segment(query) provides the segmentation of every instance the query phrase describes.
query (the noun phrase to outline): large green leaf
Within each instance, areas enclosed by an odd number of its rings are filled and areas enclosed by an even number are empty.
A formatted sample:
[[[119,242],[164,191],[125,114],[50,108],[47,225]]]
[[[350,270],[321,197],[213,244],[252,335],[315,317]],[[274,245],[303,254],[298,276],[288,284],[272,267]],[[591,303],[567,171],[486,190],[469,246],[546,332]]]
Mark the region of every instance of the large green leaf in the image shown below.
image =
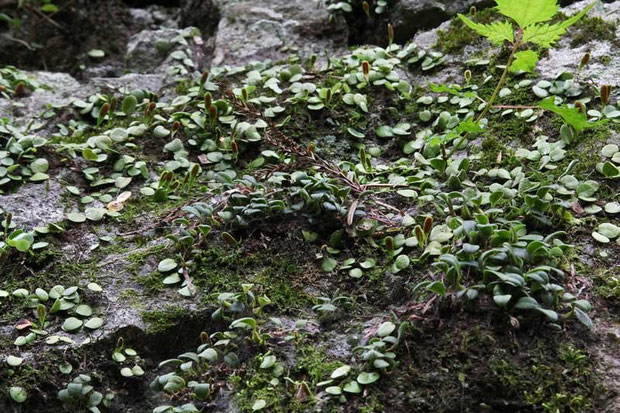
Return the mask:
[[[572,17],[559,23],[551,25],[547,24],[535,24],[525,28],[523,34],[523,42],[525,43],[530,42],[545,48],[549,48],[565,33],[567,29],[578,21],[594,7],[595,3],[593,3]]]
[[[514,72],[533,72],[537,62],[539,58],[538,54],[534,51],[530,50],[525,50],[527,51],[522,51],[515,54],[515,60],[509,69]]]
[[[500,22],[495,22],[487,25],[476,23],[465,16],[459,13],[458,17],[468,26],[479,34],[485,37],[494,44],[500,45],[505,41],[514,42],[514,28],[512,24],[506,21]]]
[[[520,27],[525,28],[535,23],[547,21],[554,17],[558,10],[557,0],[496,0],[498,5],[497,8],[500,13],[515,20]]]
[[[563,120],[578,131],[582,131],[587,128],[589,128],[601,123],[605,121],[600,121],[593,123],[588,122],[586,115],[581,112],[576,108],[571,108],[564,106],[557,106],[555,103],[555,98],[551,97],[538,103],[538,106],[543,109],[553,112],[562,117]]]

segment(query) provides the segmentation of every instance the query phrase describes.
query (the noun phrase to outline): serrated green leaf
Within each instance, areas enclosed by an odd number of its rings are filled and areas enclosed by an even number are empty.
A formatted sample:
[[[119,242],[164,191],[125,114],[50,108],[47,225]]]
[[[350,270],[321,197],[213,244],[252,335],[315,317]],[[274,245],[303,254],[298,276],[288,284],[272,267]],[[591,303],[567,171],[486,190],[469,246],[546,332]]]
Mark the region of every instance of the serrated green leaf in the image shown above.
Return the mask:
[[[543,109],[553,112],[562,117],[565,122],[580,132],[587,128],[589,128],[601,123],[605,123],[605,121],[600,121],[593,123],[588,122],[586,115],[580,112],[577,108],[562,107],[555,105],[555,98],[552,97],[539,102],[538,106]]]
[[[513,19],[520,27],[525,28],[533,24],[550,20],[557,13],[558,9],[557,0],[496,0],[498,11],[502,14]]]
[[[556,41],[567,31],[561,24],[555,24],[551,25],[547,24],[541,24],[539,25],[533,25],[524,29],[523,38],[523,43],[533,43],[545,48],[551,48]]]
[[[544,24],[534,24],[524,29],[522,41],[526,43],[530,42],[545,48],[551,48],[556,41],[565,33],[567,29],[578,21],[594,7],[595,3],[593,3],[572,17],[559,23],[550,25],[546,23]]]
[[[515,54],[515,59],[513,63],[509,69],[513,72],[533,72],[539,59],[538,54],[534,51],[528,50],[526,51],[522,51]]]
[[[477,33],[487,38],[488,40],[497,45],[501,45],[505,41],[514,42],[514,28],[512,24],[506,21],[500,22],[495,22],[487,25],[476,23],[471,20],[462,14],[458,14],[458,17],[469,27]]]

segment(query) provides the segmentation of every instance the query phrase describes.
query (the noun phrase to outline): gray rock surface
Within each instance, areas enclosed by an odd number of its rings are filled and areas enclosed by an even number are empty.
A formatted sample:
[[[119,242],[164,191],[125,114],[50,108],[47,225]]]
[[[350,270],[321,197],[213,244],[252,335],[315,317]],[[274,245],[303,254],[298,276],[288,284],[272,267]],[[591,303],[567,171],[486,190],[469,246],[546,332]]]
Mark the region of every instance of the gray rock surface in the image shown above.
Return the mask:
[[[62,106],[68,104],[72,97],[83,96],[93,92],[95,90],[85,86],[70,75],[66,73],[57,73],[38,71],[27,73],[28,77],[35,79],[42,87],[27,96],[14,100],[0,99],[0,117],[6,116],[12,118],[14,124],[23,125],[30,120],[37,117],[45,110],[47,105],[56,106]]]
[[[576,48],[571,47],[569,38],[563,38],[556,47],[550,50],[548,56],[540,60],[537,69],[543,78],[554,78],[563,72],[575,70],[585,53],[589,52],[592,57],[591,62],[579,74],[584,78],[592,78],[596,84],[608,84],[614,86],[620,85],[620,53],[616,42],[599,41],[595,40]],[[612,3],[600,3],[589,13],[590,17],[600,17],[606,21],[615,22],[620,18],[620,2],[616,1]],[[564,13],[568,15],[574,14],[586,7],[591,1],[585,0],[573,4],[563,9]],[[616,32],[616,37],[620,39],[620,25]]]
[[[216,33],[214,65],[242,64],[251,61],[270,59],[274,60],[284,58],[287,53],[281,49],[287,46],[298,48],[302,58],[315,54],[322,55],[326,52],[342,51],[346,47],[347,31],[345,25],[335,26],[329,23],[329,14],[325,8],[317,8],[317,3],[311,1],[295,0],[246,1],[234,0],[218,0],[217,4],[223,14]]]
[[[61,221],[64,217],[64,209],[66,205],[62,198],[62,193],[66,191],[63,186],[55,179],[49,179],[49,184],[45,183],[38,184],[28,183],[21,186],[17,192],[9,194],[0,195],[0,205],[5,211],[13,214],[13,222],[19,226],[28,229],[38,226],[45,226],[46,224]]]
[[[156,30],[144,30],[132,36],[128,43],[125,59],[128,70],[147,73],[166,73],[171,74],[180,73],[184,74],[205,65],[207,49],[198,29],[191,27],[183,29],[163,28]],[[171,69],[178,69],[173,73]]]

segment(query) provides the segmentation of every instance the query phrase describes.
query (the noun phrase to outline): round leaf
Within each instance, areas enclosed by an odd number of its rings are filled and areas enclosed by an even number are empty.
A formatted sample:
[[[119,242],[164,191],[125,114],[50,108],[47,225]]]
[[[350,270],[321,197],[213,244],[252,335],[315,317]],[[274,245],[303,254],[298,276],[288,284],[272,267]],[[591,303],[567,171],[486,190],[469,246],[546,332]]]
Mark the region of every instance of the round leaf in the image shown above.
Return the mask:
[[[23,403],[26,401],[27,397],[27,393],[25,389],[21,387],[17,386],[12,386],[14,387],[11,387],[9,392],[11,397],[15,402],[19,403]]]
[[[167,272],[171,271],[176,268],[178,264],[177,264],[175,260],[170,258],[168,258],[161,261],[158,266],[158,271],[164,273],[162,272]]]
[[[82,321],[74,317],[68,317],[70,318],[66,319],[62,326],[63,331],[72,332],[76,331],[82,327],[83,323]]]
[[[374,372],[363,372],[359,374],[357,378],[357,382],[363,385],[366,385],[371,384],[377,381],[380,377],[378,373]]]

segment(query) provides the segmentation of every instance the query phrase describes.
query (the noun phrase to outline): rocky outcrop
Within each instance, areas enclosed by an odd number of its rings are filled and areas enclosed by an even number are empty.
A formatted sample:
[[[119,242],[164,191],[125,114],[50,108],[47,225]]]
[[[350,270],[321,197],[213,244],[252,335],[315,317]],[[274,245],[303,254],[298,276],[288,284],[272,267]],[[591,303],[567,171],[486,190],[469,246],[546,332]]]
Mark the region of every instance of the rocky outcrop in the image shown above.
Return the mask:
[[[539,62],[537,69],[544,78],[554,78],[563,72],[573,70],[579,63],[582,57],[589,52],[591,56],[591,62],[579,73],[585,78],[592,78],[598,84],[620,85],[620,55],[619,51],[620,27],[616,27],[616,39],[612,41],[602,40],[593,35],[590,41],[573,48],[570,38],[563,38],[557,46],[549,51],[548,55]],[[620,2],[616,1],[612,3],[602,3],[590,12],[589,17],[598,17],[608,22],[617,22],[620,15]],[[571,15],[577,12],[592,2],[585,0],[564,8],[564,14]]]
[[[344,53],[351,39],[349,26],[342,20],[331,21],[328,10],[309,0],[187,0],[183,1],[126,1],[122,16],[131,16],[133,23],[122,29],[114,25],[110,30],[124,30],[107,45],[99,45],[87,39],[83,45],[73,45],[67,58],[80,60],[89,48],[100,47],[106,51],[106,57],[100,61],[86,60],[85,68],[73,76],[65,73],[31,72],[27,75],[36,79],[43,87],[12,101],[0,99],[0,117],[10,117],[14,124],[22,126],[39,117],[49,107],[67,107],[74,98],[84,99],[99,90],[122,90],[145,89],[157,93],[162,101],[171,100],[176,92],[175,76],[194,77],[211,66],[225,65],[236,66],[256,61],[285,59],[295,50],[303,59],[313,55],[336,55]],[[485,0],[401,0],[393,4],[385,17],[395,25],[396,41],[404,43],[412,39],[424,49],[431,49],[437,40],[437,31],[449,28],[448,20],[458,12],[466,12],[471,6],[487,7],[493,3]],[[616,44],[594,38],[577,47],[571,46],[570,39],[562,41],[541,60],[537,69],[541,78],[552,79],[564,71],[573,71],[585,52],[592,54],[592,62],[580,73],[601,83],[620,85],[620,55]],[[122,293],[144,287],[122,273],[129,264],[129,254],[119,254],[102,261],[97,270],[113,294],[108,296],[109,325],[95,338],[110,341],[122,335],[136,334],[146,341],[146,326],[141,317],[141,307],[131,305]],[[12,193],[0,195],[0,207],[13,213],[13,222],[28,229],[47,223],[60,221],[73,206],[63,196],[64,189],[61,176],[52,178],[45,184],[26,183]],[[430,74],[408,74],[412,84],[461,80],[464,56],[495,54],[497,49],[484,45],[468,46],[460,56],[448,56],[442,68]],[[78,236],[67,241],[63,254],[70,257],[77,256],[87,246],[98,242],[96,236],[90,233],[88,242]],[[592,14],[614,22],[620,14],[620,0],[596,8]],[[351,351],[346,334],[338,334],[330,338],[334,355],[343,358]],[[204,314],[198,314],[191,329],[191,335],[196,335],[207,318]],[[56,126],[53,117],[49,124],[33,133],[51,135]],[[148,262],[138,275],[145,276],[155,271],[156,262]],[[566,14],[571,14],[584,7],[588,0],[563,9]],[[382,24],[365,28],[384,34],[386,27]],[[155,301],[141,304],[150,309],[158,308]],[[609,380],[617,380],[617,368]],[[618,364],[614,357],[604,362]],[[606,359],[609,353],[602,353],[599,358]],[[373,320],[368,326],[377,324],[381,320]]]
[[[313,54],[322,55],[327,52],[342,50],[346,46],[347,32],[346,26],[330,24],[327,9],[318,7],[314,2],[299,0],[242,1],[218,0],[217,4],[223,16],[216,32],[214,65],[237,64],[266,59],[275,60],[285,57],[288,51],[295,50],[304,58]]]
[[[493,5],[495,1],[489,0],[399,0],[391,10],[389,18],[394,26],[395,32],[395,40],[400,43],[404,43],[411,39],[419,30],[434,28],[458,13],[462,13],[467,11],[473,6],[478,8],[489,7]]]

